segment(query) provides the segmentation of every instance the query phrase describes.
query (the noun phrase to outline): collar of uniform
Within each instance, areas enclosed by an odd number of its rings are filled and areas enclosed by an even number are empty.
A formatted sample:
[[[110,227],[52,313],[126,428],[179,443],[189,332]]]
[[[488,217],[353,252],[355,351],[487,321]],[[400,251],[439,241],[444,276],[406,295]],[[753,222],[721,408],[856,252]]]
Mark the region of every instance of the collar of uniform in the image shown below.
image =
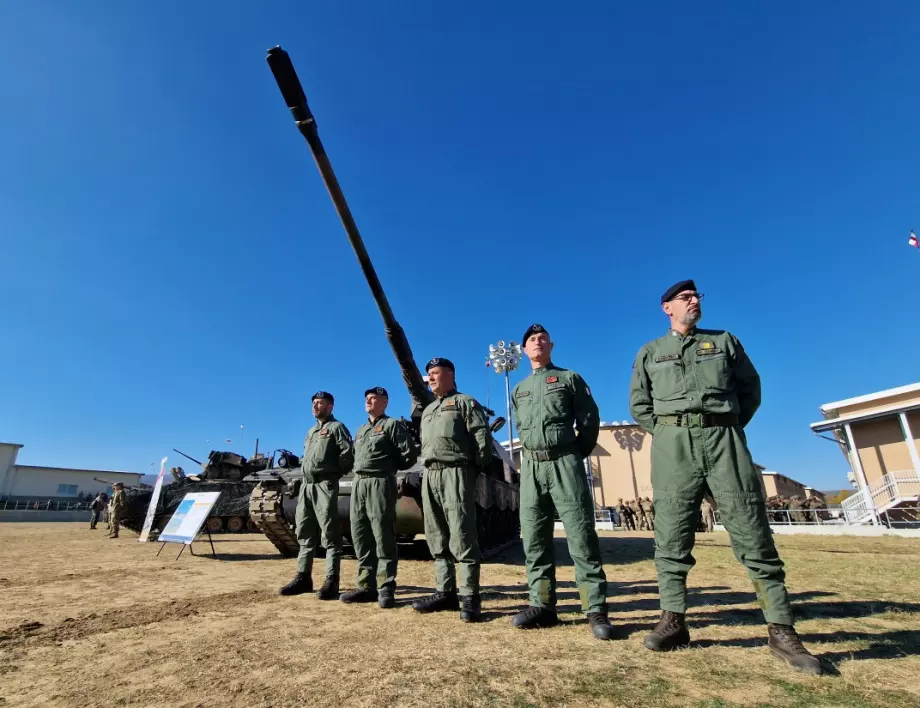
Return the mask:
[[[669,330],[669,335],[677,337],[683,339],[692,337],[697,334],[697,329],[695,326],[690,328],[686,334],[682,334],[674,329]]]
[[[325,424],[336,421],[335,420],[334,416],[331,414],[322,420],[317,419],[316,427],[321,429]]]
[[[458,390],[455,388],[453,389],[452,389],[443,396],[438,398],[439,402],[441,402],[448,398],[457,394]]]
[[[388,417],[385,413],[378,415],[375,419],[368,418],[368,422],[372,425],[384,419],[388,418]]]
[[[546,365],[532,370],[532,375],[540,375],[549,371],[554,370],[558,370],[559,367],[555,366],[550,360]]]

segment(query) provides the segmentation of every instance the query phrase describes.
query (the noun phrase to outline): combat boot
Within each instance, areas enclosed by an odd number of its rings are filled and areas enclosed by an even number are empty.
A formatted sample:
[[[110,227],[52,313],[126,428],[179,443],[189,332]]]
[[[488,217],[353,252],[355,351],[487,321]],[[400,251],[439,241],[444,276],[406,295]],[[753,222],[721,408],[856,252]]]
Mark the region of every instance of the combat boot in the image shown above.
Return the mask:
[[[312,579],[309,574],[298,572],[288,584],[279,589],[279,595],[294,595],[312,592],[313,588]]]
[[[395,606],[394,590],[387,588],[378,590],[378,603],[381,608],[385,609],[389,609]]]
[[[481,599],[479,594],[462,596],[462,608],[460,612],[460,619],[465,622],[478,622],[481,616]]]
[[[522,629],[547,628],[554,626],[559,622],[557,612],[552,609],[532,606],[527,609],[515,615],[512,619],[512,625],[517,628]]]
[[[664,610],[660,620],[655,628],[644,640],[644,646],[653,651],[667,651],[677,648],[689,646],[690,640],[690,635],[685,623],[685,615]]]
[[[773,655],[785,661],[795,669],[804,673],[819,675],[823,673],[820,660],[809,652],[802,644],[795,630],[791,625],[768,624],[768,645]]]
[[[318,600],[333,600],[338,599],[339,593],[339,579],[335,576],[327,576],[325,579],[323,584],[316,594]]]
[[[344,593],[340,596],[340,600],[344,603],[368,603],[378,601],[378,592],[375,590],[367,588],[357,588],[359,589]]]
[[[412,608],[419,612],[426,613],[459,609],[459,601],[456,591],[450,592],[436,592],[428,596],[418,599],[412,603]]]
[[[589,625],[595,638],[602,640],[609,640],[613,638],[614,634],[614,629],[610,623],[607,614],[603,612],[589,612],[587,615]]]

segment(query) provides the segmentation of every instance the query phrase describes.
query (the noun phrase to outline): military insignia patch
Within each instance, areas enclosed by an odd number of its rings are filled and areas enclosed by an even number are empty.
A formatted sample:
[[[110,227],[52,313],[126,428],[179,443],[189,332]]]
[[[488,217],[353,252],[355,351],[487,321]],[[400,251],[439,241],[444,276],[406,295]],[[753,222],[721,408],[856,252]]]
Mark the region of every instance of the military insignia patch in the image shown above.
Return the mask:
[[[591,397],[592,396],[590,388],[586,386],[586,392],[589,397]]]
[[[657,363],[668,361],[677,360],[681,357],[679,354],[670,354],[668,355],[663,355],[655,357],[654,361]]]
[[[699,345],[701,349],[710,349],[714,347],[714,343],[710,342],[703,342]]]
[[[379,433],[383,432],[383,428],[382,426],[378,426],[376,427],[375,428],[375,432]]]
[[[320,430],[320,435],[324,437],[328,436],[328,430],[324,428]]]
[[[444,403],[443,407],[446,408],[456,407],[456,400],[451,400]]]
[[[531,391],[518,391],[514,394],[515,398],[522,398],[531,395]]]
[[[696,351],[697,355],[713,355],[722,353],[722,350],[718,348],[701,348]]]
[[[557,376],[550,376],[546,378],[546,382],[549,383],[555,383],[559,380]]]

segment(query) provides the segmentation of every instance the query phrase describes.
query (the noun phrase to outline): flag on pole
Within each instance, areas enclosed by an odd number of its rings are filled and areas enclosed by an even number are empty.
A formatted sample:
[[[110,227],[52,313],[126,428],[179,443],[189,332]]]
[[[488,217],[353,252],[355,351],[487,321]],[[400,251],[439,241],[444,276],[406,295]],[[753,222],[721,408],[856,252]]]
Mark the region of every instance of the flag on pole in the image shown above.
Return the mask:
[[[910,233],[908,244],[916,248],[920,248],[920,241],[912,229]]]

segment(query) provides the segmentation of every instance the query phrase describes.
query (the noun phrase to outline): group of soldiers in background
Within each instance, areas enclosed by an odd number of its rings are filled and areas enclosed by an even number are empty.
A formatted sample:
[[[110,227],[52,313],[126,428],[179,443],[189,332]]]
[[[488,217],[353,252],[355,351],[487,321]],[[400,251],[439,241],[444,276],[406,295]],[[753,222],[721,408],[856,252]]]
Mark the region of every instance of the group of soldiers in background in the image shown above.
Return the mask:
[[[806,498],[800,495],[795,495],[789,498],[779,495],[770,496],[766,501],[768,516],[771,521],[779,523],[794,523],[817,522],[830,520],[831,516],[827,509],[827,504],[817,496],[811,494]]]
[[[99,493],[90,504],[91,517],[89,529],[95,530],[101,517],[106,526],[111,531],[106,538],[118,538],[120,525],[127,507],[127,501],[123,483],[117,481],[113,486],[113,494],[111,498],[104,492]]]
[[[654,504],[649,497],[638,498],[624,502],[623,498],[619,498],[615,509],[618,515],[617,524],[629,530],[654,530]]]

